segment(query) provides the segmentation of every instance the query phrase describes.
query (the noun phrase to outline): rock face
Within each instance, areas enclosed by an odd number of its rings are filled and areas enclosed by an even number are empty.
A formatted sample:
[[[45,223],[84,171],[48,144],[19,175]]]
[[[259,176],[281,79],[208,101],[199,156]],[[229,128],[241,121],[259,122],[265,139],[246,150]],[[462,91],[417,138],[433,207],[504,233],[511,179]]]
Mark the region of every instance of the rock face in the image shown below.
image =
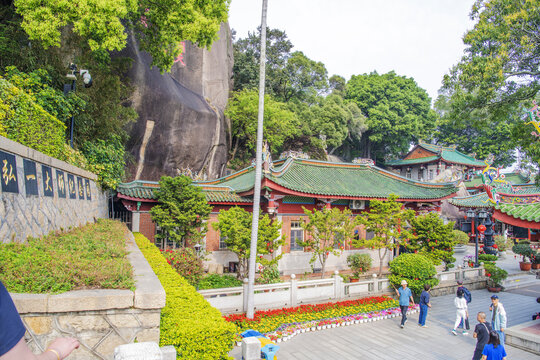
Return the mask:
[[[175,63],[170,73],[161,74],[157,68],[150,68],[151,60],[150,55],[139,50],[133,33],[128,36],[128,46],[118,55],[129,57],[134,60],[133,65],[128,74],[134,84],[133,105],[139,115],[138,121],[132,128],[127,150],[136,161],[127,167],[128,180],[159,180],[162,175],[176,176],[180,171],[189,168],[192,172],[203,173],[209,178],[219,177],[224,172],[227,160],[227,138],[228,124],[223,114],[231,86],[233,55],[231,33],[228,24],[222,24],[218,39],[209,51],[198,47],[188,42],[183,43],[185,50]]]

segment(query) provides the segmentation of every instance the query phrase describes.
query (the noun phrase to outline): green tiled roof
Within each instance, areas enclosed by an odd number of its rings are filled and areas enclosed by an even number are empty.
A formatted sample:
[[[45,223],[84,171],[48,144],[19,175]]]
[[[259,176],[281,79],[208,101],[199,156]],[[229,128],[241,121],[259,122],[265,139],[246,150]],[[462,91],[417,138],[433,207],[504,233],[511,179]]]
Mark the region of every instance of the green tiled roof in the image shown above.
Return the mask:
[[[267,178],[288,189],[316,195],[343,196],[377,198],[386,198],[393,193],[404,199],[432,199],[445,197],[457,192],[456,187],[452,184],[444,184],[436,186],[411,180],[373,166],[350,164],[338,164],[319,161],[298,159],[291,159],[288,166],[284,166],[280,172],[266,174]]]
[[[436,155],[438,156],[432,156],[419,158],[411,159],[405,159],[401,160],[399,159],[386,162],[386,165],[390,166],[397,165],[411,165],[421,163],[426,163],[434,161],[440,159],[440,156]]]
[[[116,190],[119,194],[136,199],[147,200],[156,200],[154,190],[159,189],[159,182],[143,181],[137,180],[129,183],[122,183],[118,185]],[[203,192],[208,202],[231,202],[235,203],[240,202],[244,202],[248,203],[252,201],[250,198],[242,197],[229,189],[222,187],[216,188],[208,187],[203,188]]]
[[[515,172],[513,173],[509,173],[505,174],[505,180],[514,185],[526,184],[531,183],[534,179],[530,176],[525,176],[520,173]],[[468,187],[474,187],[478,186],[482,184],[482,181],[481,176],[476,176],[471,179],[471,180],[464,182],[465,186]]]
[[[444,198],[452,195],[458,190],[453,183],[441,184],[424,183],[405,178],[374,166],[348,163],[334,163],[312,160],[290,158],[286,161],[279,163],[277,168],[271,168],[271,171],[263,172],[263,177],[287,189],[302,194],[296,194],[300,198],[289,199],[299,201],[301,197],[310,197],[320,196],[354,198],[386,198],[391,194],[395,194],[401,199],[418,199],[427,200]],[[250,197],[244,197],[237,195],[254,189],[254,167],[252,166],[218,180],[194,182],[194,185],[202,187],[209,202],[251,202]],[[159,184],[155,182],[133,181],[135,182],[119,184],[117,188],[118,193],[125,196],[141,199],[156,199],[153,192]]]
[[[492,203],[488,200],[488,196],[485,192],[481,192],[481,193],[469,196],[463,197],[455,197],[449,200],[450,204],[460,207],[475,207],[482,208],[491,207]],[[527,195],[540,194],[540,188],[533,184],[526,184],[522,185],[513,186],[517,191],[513,194],[518,195]],[[500,194],[508,194],[512,195],[512,190],[509,188],[505,187],[497,189]]]
[[[431,144],[421,143],[416,145],[438,155],[435,155],[414,159],[399,159],[390,161],[386,163],[389,166],[409,165],[434,161],[440,159],[450,163],[479,167],[480,166],[485,166],[484,162],[476,159],[457,150],[453,147],[447,147]]]
[[[120,194],[133,198],[151,200],[155,200],[154,190],[159,188],[159,182],[147,181],[136,180],[129,183],[122,183],[118,184],[116,191]]]
[[[501,204],[496,206],[496,209],[512,217],[527,221],[534,222],[540,222],[540,203],[532,203],[530,204]]]
[[[462,207],[483,208],[487,208],[491,207],[491,203],[488,199],[487,193],[483,192],[481,193],[464,197],[454,197],[449,200],[449,203],[455,206]]]

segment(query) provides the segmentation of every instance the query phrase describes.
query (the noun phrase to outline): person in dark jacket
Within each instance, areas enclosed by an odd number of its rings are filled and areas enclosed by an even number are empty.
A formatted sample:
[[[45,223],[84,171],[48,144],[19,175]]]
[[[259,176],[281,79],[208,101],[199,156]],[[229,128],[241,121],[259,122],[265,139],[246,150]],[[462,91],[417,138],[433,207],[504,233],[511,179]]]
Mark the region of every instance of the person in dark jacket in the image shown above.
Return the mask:
[[[482,357],[482,353],[484,346],[488,343],[489,339],[489,335],[492,330],[491,325],[486,320],[486,314],[483,312],[479,312],[477,315],[477,319],[479,323],[476,326],[474,330],[473,337],[477,339],[477,341],[472,360],[480,360]]]
[[[430,293],[429,295],[430,285],[425,283],[423,292],[421,294],[419,302],[420,308],[419,321],[418,325],[422,327],[427,327],[426,322],[427,315],[428,311],[428,308],[431,308],[430,299]]]

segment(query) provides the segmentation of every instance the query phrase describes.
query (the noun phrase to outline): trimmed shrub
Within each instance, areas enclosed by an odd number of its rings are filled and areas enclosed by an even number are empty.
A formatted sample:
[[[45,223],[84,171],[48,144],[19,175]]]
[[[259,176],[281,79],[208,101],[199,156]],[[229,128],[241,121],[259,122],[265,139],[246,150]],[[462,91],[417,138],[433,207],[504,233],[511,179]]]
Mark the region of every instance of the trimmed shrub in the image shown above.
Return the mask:
[[[181,248],[177,249],[160,250],[168,263],[182,276],[187,280],[190,285],[195,286],[202,278],[204,273],[202,260],[197,255],[192,248]]]
[[[347,262],[349,266],[353,272],[354,276],[357,277],[371,269],[372,263],[372,257],[368,254],[362,254],[357,253],[347,256]]]
[[[416,294],[420,294],[423,290],[424,284],[429,284],[432,288],[438,284],[439,280],[435,278],[436,270],[431,260],[425,256],[420,254],[404,253],[399,256],[389,263],[390,267],[391,275],[389,275],[389,280],[394,287],[399,287],[402,280],[406,280],[410,289]]]
[[[238,279],[234,276],[225,274],[224,275],[214,274],[209,274],[202,279],[199,283],[199,289],[211,289],[233,287],[238,287],[243,285],[242,281]]]
[[[135,233],[135,241],[159,279],[166,292],[166,304],[161,313],[160,346],[172,345],[177,349],[178,359],[200,359],[205,360],[228,359],[228,353],[232,348],[237,329],[235,325],[226,322],[222,317],[220,311],[214,308],[182,277],[170,266],[160,252],[158,248],[140,233]]]
[[[532,257],[536,255],[536,253],[531,247],[529,242],[527,241],[522,241],[512,247],[512,250],[514,253],[522,256],[524,262],[530,262],[532,258]]]
[[[479,261],[486,261],[493,262],[498,260],[498,256],[497,255],[487,254],[479,254],[478,257]]]
[[[460,244],[463,245],[467,245],[469,242],[469,238],[468,234],[460,230],[455,229],[452,231],[453,241],[456,245]]]

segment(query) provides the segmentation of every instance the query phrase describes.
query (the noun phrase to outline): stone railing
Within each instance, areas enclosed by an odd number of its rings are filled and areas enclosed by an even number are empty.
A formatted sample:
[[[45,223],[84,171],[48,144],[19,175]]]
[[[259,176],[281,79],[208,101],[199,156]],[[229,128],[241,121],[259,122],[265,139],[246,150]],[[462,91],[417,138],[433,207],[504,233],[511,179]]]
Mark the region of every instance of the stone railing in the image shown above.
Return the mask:
[[[375,273],[371,279],[355,282],[345,283],[337,271],[332,278],[301,281],[297,280],[293,274],[290,281],[281,283],[264,285],[254,285],[255,292],[254,297],[255,309],[277,308],[295,306],[301,304],[312,303],[333,300],[343,300],[386,293],[392,291],[389,280],[385,278],[378,278]],[[247,304],[247,279],[244,279],[244,284],[240,287],[204,290],[198,291],[208,302],[224,313],[245,312]],[[477,280],[485,286],[484,269],[480,268],[459,268],[453,271],[439,272],[436,276],[443,286],[445,281],[454,284],[458,280],[470,281]]]
[[[136,342],[159,342],[160,332],[160,313],[165,304],[165,292],[158,279],[135,243],[133,234],[129,233],[127,244],[128,256],[133,268],[136,287],[135,291],[127,290],[77,290],[56,295],[42,294],[11,294],[27,330],[26,339],[32,350],[37,353],[43,351],[50,342],[57,337],[70,336],[77,338],[81,344],[80,348],[74,351],[69,360],[103,359],[112,360],[116,346]]]

